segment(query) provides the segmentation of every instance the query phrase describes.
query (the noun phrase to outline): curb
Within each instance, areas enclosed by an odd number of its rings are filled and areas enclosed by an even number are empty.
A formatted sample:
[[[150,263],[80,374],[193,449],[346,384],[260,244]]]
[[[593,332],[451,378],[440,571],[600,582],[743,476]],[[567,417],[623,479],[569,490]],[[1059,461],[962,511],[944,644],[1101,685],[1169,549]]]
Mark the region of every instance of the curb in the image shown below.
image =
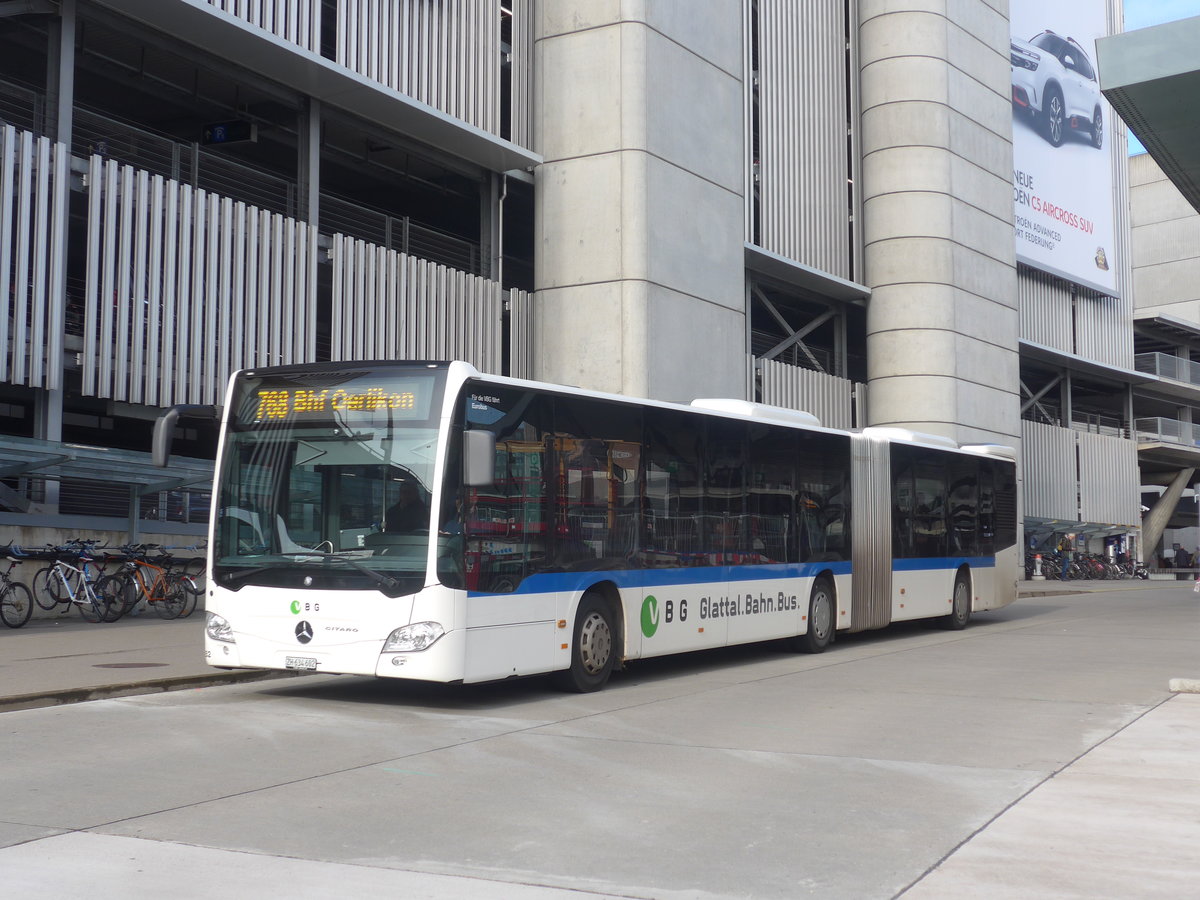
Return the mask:
[[[161,678],[140,682],[65,689],[54,691],[21,694],[0,698],[0,713],[4,712],[56,706],[105,699],[160,693],[191,688],[198,688],[294,677],[310,673],[254,669],[219,673]]]
[[[1023,591],[1018,591],[1018,599],[1025,599],[1041,597],[1076,595],[1096,592],[1084,589],[1074,589],[1064,588],[1062,589],[1031,590]]]
[[[1200,679],[1178,678],[1174,678],[1169,681],[1168,687],[1171,692],[1176,693],[1200,693]]]

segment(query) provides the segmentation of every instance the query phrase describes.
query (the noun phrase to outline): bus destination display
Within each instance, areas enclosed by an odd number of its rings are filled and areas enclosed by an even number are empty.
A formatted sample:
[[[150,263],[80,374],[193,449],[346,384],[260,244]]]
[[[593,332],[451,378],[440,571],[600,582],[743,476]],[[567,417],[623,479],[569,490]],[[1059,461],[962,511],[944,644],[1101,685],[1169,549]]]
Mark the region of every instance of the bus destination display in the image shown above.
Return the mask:
[[[318,388],[266,382],[251,379],[245,384],[237,407],[239,420],[245,425],[267,425],[324,420],[372,420],[382,417],[388,419],[424,419],[428,414],[432,383],[417,379],[398,381],[387,379],[358,379],[340,386]]]

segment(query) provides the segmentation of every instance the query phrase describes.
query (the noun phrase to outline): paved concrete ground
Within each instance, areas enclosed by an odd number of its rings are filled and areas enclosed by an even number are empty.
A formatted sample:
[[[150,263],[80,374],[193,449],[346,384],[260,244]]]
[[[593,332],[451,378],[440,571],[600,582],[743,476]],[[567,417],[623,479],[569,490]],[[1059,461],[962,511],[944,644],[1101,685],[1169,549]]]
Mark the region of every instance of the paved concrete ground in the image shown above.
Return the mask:
[[[115,623],[89,623],[77,615],[33,619],[19,630],[0,627],[0,710],[31,708],[120,696],[260,679],[284,673],[222,672],[205,665],[202,655],[204,616],[200,610],[185,620],[163,620],[153,616],[126,617]]]
[[[35,618],[20,629],[0,628],[0,709],[25,709],[113,697],[135,695],[289,676],[282,672],[221,671],[206,665],[201,654],[205,612],[199,609],[186,619],[164,620],[145,613],[113,623],[88,623],[73,612],[47,618]],[[1129,580],[1125,581],[1026,581],[1020,583],[1021,598],[1098,592],[1104,590],[1179,589],[1174,582]],[[1197,672],[1179,676],[1200,678],[1200,665]]]
[[[647,790],[644,800],[660,803],[674,773],[662,759],[685,765],[711,740],[705,727],[720,727],[720,750],[736,768],[747,792],[765,804],[758,832],[737,847],[677,845],[658,836],[655,852],[676,846],[684,872],[688,856],[732,854],[729,865],[744,865],[761,854],[765,869],[776,863],[779,853],[804,852],[789,846],[788,815],[809,819],[841,814],[862,825],[861,843],[895,845],[895,859],[901,859],[905,833],[952,827],[937,818],[947,803],[979,800],[975,769],[994,781],[1005,779],[1013,800],[996,815],[979,806],[982,817],[912,881],[899,894],[917,898],[1178,898],[1200,893],[1200,695],[1182,693],[1146,702],[1147,685],[1121,684],[1120,640],[1156,641],[1155,624],[1133,634],[1099,623],[1077,636],[1105,649],[1089,688],[1089,673],[1076,657],[1056,676],[1071,688],[1031,691],[1022,679],[1020,647],[1032,644],[1023,631],[1010,631],[1000,665],[1012,665],[1012,686],[999,688],[986,710],[935,687],[927,713],[961,715],[957,728],[1002,735],[996,717],[1044,716],[1048,731],[1066,716],[1081,720],[1117,705],[1132,711],[1117,727],[1098,720],[1096,733],[1070,754],[1011,741],[1000,746],[979,746],[959,777],[948,764],[962,748],[946,747],[946,761],[932,765],[916,752],[928,753],[922,725],[910,716],[927,711],[924,702],[905,703],[902,698],[937,684],[949,657],[925,655],[916,682],[877,697],[865,688],[887,672],[891,637],[837,648],[804,674],[808,688],[835,684],[845,666],[862,666],[851,686],[860,697],[857,718],[847,718],[818,705],[772,722],[747,705],[747,698],[768,696],[767,707],[796,698],[778,681],[796,668],[787,658],[753,663],[764,671],[743,685],[754,693],[736,693],[738,682],[703,692],[726,676],[701,664],[682,683],[625,685],[621,719],[596,715],[622,691],[588,698],[586,717],[504,726],[510,715],[543,716],[519,707],[547,702],[506,688],[473,692],[449,721],[462,735],[438,757],[425,750],[407,766],[369,764],[368,760],[402,754],[401,748],[371,745],[396,732],[365,731],[360,764],[342,761],[342,780],[372,772],[411,779],[405,795],[417,804],[452,775],[454,790],[489,799],[483,806],[501,827],[511,827],[538,804],[512,784],[471,777],[496,765],[514,779],[534,762],[532,738],[552,738],[564,755],[554,765],[572,767],[588,741],[604,741],[618,753],[637,735],[619,771],[644,774],[636,782]],[[571,896],[679,897],[756,896],[714,886],[710,891],[622,889],[608,893],[593,881],[571,886],[519,883],[510,871],[490,880],[436,872],[373,868],[369,858],[350,866],[321,859],[318,849],[304,847],[296,834],[287,853],[271,847],[272,838],[253,828],[257,788],[239,804],[235,795],[208,815],[218,834],[241,828],[243,852],[190,844],[182,818],[190,804],[155,801],[163,811],[150,820],[138,813],[144,798],[127,797],[105,781],[120,774],[102,763],[96,767],[95,797],[80,806],[80,822],[59,833],[26,831],[31,809],[53,809],[23,792],[21,813],[5,811],[11,800],[0,799],[0,878],[17,897],[94,896],[209,896],[186,886],[212,885],[213,873],[222,873],[221,884],[240,884],[243,896],[300,896],[528,897],[533,900]],[[199,653],[202,613],[189,620],[136,619],[98,626],[78,620],[36,621],[18,631],[0,630],[0,710],[45,706],[85,699],[192,687],[257,676],[253,673],[219,673],[204,666]],[[893,728],[899,744],[875,761],[878,777],[912,784],[912,801],[905,821],[880,820],[871,816],[872,794],[886,783],[862,784],[836,796],[808,795],[812,805],[789,806],[786,796],[770,803],[765,754],[787,746],[800,755],[786,768],[792,780],[783,791],[814,785],[843,767],[839,747],[862,736],[858,729],[866,724],[879,729]],[[1192,601],[1186,586],[1163,582],[1027,582],[1021,588],[1028,607],[1057,596],[1120,590],[1126,611],[1144,590],[1148,604],[1166,592],[1176,610]],[[294,736],[301,737],[303,710],[349,723],[351,716],[329,702],[346,690],[312,676],[268,691]],[[629,796],[629,819],[612,827],[638,830],[640,814],[687,822],[689,815],[721,815],[721,810],[703,812],[703,790],[680,783],[674,796],[679,809],[666,815],[645,804],[637,790]],[[435,712],[457,694],[436,691],[417,695],[406,713],[411,740],[433,732]],[[286,739],[274,764],[291,766],[315,763],[323,751],[318,741],[310,749]],[[463,850],[485,861],[487,822],[461,821]],[[113,706],[111,722],[98,714],[87,717],[98,736],[140,720],[132,708]],[[546,782],[543,791],[588,815],[590,799],[567,784]],[[298,772],[276,776],[327,803],[336,795],[321,791],[319,778]],[[138,767],[144,787],[177,791],[194,786],[156,781],[155,762],[148,756]],[[254,717],[236,736],[249,750],[267,738],[267,722]],[[395,828],[417,844],[420,840],[403,805],[395,807]],[[246,715],[249,686],[219,702]],[[837,846],[838,868],[854,867],[858,847]],[[679,693],[669,727],[662,722],[662,694]],[[429,822],[431,847],[452,838],[439,822]],[[463,765],[449,767],[437,781],[438,762],[448,752],[456,753]],[[1176,633],[1200,622],[1190,611],[1174,617]],[[1016,756],[1028,761],[1025,775],[1000,761]],[[796,895],[822,895],[816,884],[796,883]],[[1200,680],[1199,657],[1192,670],[1169,673],[1183,679]],[[941,647],[942,634],[915,637],[917,644]],[[18,767],[52,775],[55,763],[48,757],[44,766]],[[476,812],[480,807],[448,795],[442,800]],[[41,717],[36,723],[50,738],[55,721]],[[508,731],[503,743],[485,736],[499,726]],[[363,706],[371,697],[354,687],[349,694]],[[188,707],[212,706],[199,691]],[[188,731],[173,752],[188,755]],[[142,833],[143,821],[160,822],[157,831]],[[1042,712],[1024,697],[1043,695]],[[941,720],[930,717],[924,727],[943,728]],[[105,834],[87,823],[109,822]],[[78,864],[68,871],[60,866],[64,857]],[[839,896],[876,896],[843,889]],[[161,702],[161,715],[179,716]],[[435,740],[445,742],[443,719]],[[125,808],[127,826],[114,814]],[[757,895],[789,896],[775,889]],[[387,781],[372,781],[386,794]],[[587,853],[575,863],[586,870]]]
[[[1056,774],[971,838],[903,896],[917,900],[982,897],[992,900],[1026,900],[1031,897],[1115,898],[1179,898],[1200,896],[1200,692],[1200,657],[1191,673],[1182,672],[1169,686],[1185,691],[1151,710]],[[1184,590],[1188,587],[1169,580],[1064,582],[1047,580],[1020,583],[1022,599],[1119,590]]]
[[[19,630],[0,627],[0,710],[30,708],[112,697],[288,676],[284,673],[240,671],[221,672],[206,665],[201,654],[204,614],[202,608],[184,620],[163,620],[151,614],[123,618],[115,623],[88,623],[73,612],[45,618],[35,618]],[[1178,589],[1180,585],[1167,581],[1046,581],[1021,581],[1020,594],[1025,598],[1107,591]],[[1200,677],[1200,668],[1191,676],[1180,672],[1182,677]]]
[[[1101,898],[1183,898],[1200,896],[1200,694],[1180,694],[1151,710],[1025,796],[968,841],[904,895],[915,900],[980,897],[998,900],[1056,897]]]

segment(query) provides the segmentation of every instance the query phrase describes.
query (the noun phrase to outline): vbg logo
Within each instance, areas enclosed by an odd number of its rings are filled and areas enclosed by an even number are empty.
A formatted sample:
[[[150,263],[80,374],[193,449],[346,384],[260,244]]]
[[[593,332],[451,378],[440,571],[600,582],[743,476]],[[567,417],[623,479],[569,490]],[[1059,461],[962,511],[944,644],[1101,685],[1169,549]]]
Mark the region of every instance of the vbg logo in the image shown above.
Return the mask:
[[[645,637],[650,638],[656,633],[659,623],[659,611],[657,599],[652,595],[647,595],[644,600],[641,611],[641,628]]]

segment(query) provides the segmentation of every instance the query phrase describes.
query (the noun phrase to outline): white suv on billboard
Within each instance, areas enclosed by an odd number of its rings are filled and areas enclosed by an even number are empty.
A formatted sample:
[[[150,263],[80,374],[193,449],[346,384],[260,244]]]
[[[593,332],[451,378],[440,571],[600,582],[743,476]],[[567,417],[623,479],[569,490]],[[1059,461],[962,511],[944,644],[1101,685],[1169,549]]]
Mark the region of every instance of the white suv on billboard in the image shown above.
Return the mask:
[[[1027,112],[1040,127],[1044,137],[1052,146],[1059,147],[1063,142],[1067,127],[1074,130],[1087,129],[1093,147],[1100,148],[1103,143],[1103,125],[1099,86],[1096,71],[1087,54],[1075,39],[1062,37],[1047,29],[1025,42],[1014,37],[1010,42],[1010,55],[1012,70],[1012,101],[1014,108]]]

